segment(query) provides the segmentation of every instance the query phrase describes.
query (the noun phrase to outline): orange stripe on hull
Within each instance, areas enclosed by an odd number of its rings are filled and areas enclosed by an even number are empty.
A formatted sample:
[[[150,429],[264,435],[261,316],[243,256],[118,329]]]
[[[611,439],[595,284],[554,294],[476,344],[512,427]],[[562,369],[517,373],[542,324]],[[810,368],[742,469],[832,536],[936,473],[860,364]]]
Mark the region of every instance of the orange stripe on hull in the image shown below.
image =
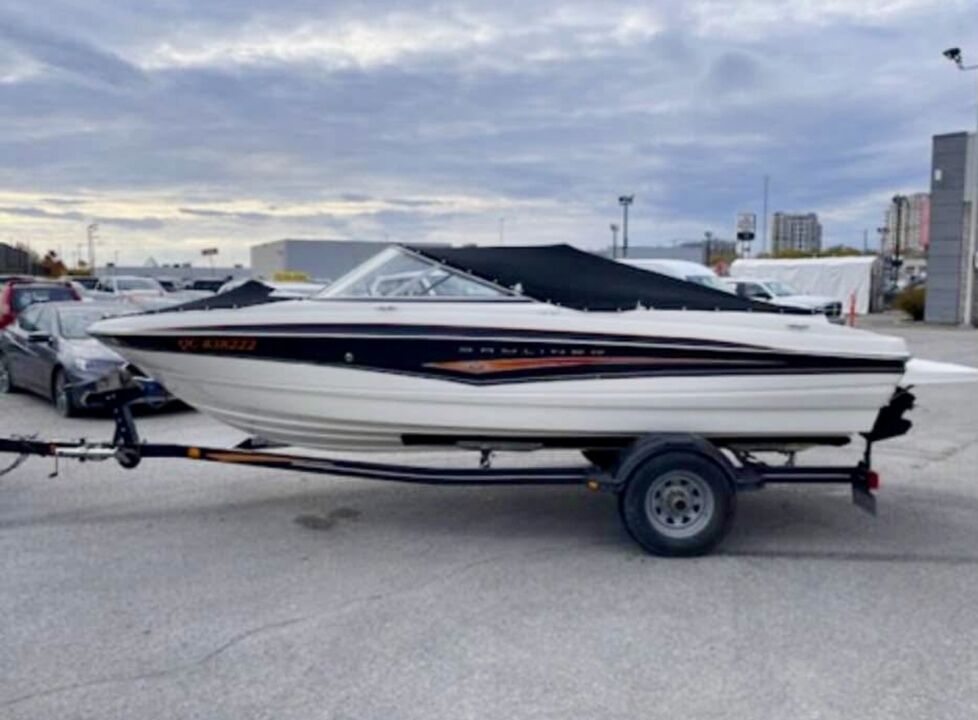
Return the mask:
[[[636,365],[654,366],[659,365],[698,364],[730,364],[732,360],[726,359],[630,357],[626,356],[603,356],[601,357],[559,357],[537,358],[509,358],[485,360],[468,360],[427,363],[425,367],[474,375],[478,375],[527,370],[578,367]],[[764,361],[753,361],[753,364],[764,364]],[[745,363],[742,359],[737,363]]]

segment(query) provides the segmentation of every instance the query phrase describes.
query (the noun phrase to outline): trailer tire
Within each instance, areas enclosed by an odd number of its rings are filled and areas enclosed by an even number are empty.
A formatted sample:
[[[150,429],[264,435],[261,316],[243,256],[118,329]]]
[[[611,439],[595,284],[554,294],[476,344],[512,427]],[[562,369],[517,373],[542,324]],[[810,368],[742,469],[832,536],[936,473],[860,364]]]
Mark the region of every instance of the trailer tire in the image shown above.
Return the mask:
[[[712,460],[696,452],[668,451],[651,457],[634,470],[619,497],[619,510],[624,524],[630,535],[649,553],[664,556],[694,556],[708,553],[724,538],[732,523],[735,507],[735,493],[727,474]]]

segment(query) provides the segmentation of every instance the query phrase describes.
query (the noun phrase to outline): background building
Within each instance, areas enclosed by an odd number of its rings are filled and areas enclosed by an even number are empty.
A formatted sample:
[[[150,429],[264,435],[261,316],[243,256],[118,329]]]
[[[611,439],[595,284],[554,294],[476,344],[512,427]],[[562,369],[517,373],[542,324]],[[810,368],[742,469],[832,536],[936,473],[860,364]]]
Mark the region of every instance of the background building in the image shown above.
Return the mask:
[[[99,277],[118,276],[135,276],[159,278],[167,278],[175,280],[191,281],[197,279],[243,279],[251,276],[251,270],[240,265],[230,266],[197,266],[186,263],[163,264],[149,263],[143,265],[131,266],[115,265],[110,263],[103,266],[99,266],[94,274]]]
[[[965,302],[971,302],[976,308],[975,297],[965,299],[966,273],[968,265],[968,248],[970,200],[973,196],[976,143],[974,134],[961,132],[934,136],[932,143],[932,161],[929,226],[929,244],[927,252],[927,285],[925,318],[926,322],[959,323],[963,321]],[[978,318],[978,312],[973,311],[972,318]]]
[[[897,235],[899,230],[900,255],[921,255],[925,253],[929,243],[930,221],[930,193],[916,193],[902,197],[900,213],[898,218],[896,197],[888,206],[885,215],[884,255],[893,255],[896,248]]]
[[[3,243],[0,243],[0,273],[16,274],[18,273],[29,274],[36,268],[33,268],[30,255],[26,250]]]
[[[278,272],[302,272],[317,280],[335,280],[388,245],[390,243],[368,241],[317,239],[284,239],[252,246],[249,251],[253,276],[270,279]]]
[[[771,238],[772,253],[776,254],[787,251],[816,252],[821,251],[822,237],[822,228],[816,213],[796,214],[775,212],[772,219]]]

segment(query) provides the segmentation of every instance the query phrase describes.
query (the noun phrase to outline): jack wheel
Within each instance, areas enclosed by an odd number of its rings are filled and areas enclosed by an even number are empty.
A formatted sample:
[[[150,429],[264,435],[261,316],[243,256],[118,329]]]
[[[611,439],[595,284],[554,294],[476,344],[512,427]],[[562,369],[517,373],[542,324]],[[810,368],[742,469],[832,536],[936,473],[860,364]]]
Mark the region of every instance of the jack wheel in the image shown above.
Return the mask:
[[[140,464],[141,458],[139,451],[131,448],[121,448],[116,451],[116,459],[120,466],[126,469],[132,469]]]

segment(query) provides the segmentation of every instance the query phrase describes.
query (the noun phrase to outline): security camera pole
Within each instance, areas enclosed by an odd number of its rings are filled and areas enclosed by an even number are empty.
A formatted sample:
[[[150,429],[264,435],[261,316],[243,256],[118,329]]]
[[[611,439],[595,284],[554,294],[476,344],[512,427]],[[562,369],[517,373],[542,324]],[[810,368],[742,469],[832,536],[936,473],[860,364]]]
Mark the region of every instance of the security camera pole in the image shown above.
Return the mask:
[[[215,273],[214,270],[214,258],[218,253],[218,248],[205,248],[201,250],[201,255],[208,258],[210,262],[211,277],[213,277]]]
[[[748,257],[750,245],[754,241],[756,234],[756,214],[749,212],[742,212],[737,215],[735,232],[737,253],[739,257]]]
[[[962,324],[968,327],[972,326],[975,265],[976,261],[976,246],[978,246],[978,204],[978,123],[976,123],[976,131],[971,144],[973,159],[970,207],[969,235],[966,272],[965,295],[965,303]],[[955,64],[962,71],[971,71],[978,70],[978,64],[964,65],[960,48],[953,47],[944,51],[944,56]]]
[[[623,210],[622,237],[622,257],[627,258],[628,256],[628,209],[634,199],[634,195],[621,195],[618,200]]]

